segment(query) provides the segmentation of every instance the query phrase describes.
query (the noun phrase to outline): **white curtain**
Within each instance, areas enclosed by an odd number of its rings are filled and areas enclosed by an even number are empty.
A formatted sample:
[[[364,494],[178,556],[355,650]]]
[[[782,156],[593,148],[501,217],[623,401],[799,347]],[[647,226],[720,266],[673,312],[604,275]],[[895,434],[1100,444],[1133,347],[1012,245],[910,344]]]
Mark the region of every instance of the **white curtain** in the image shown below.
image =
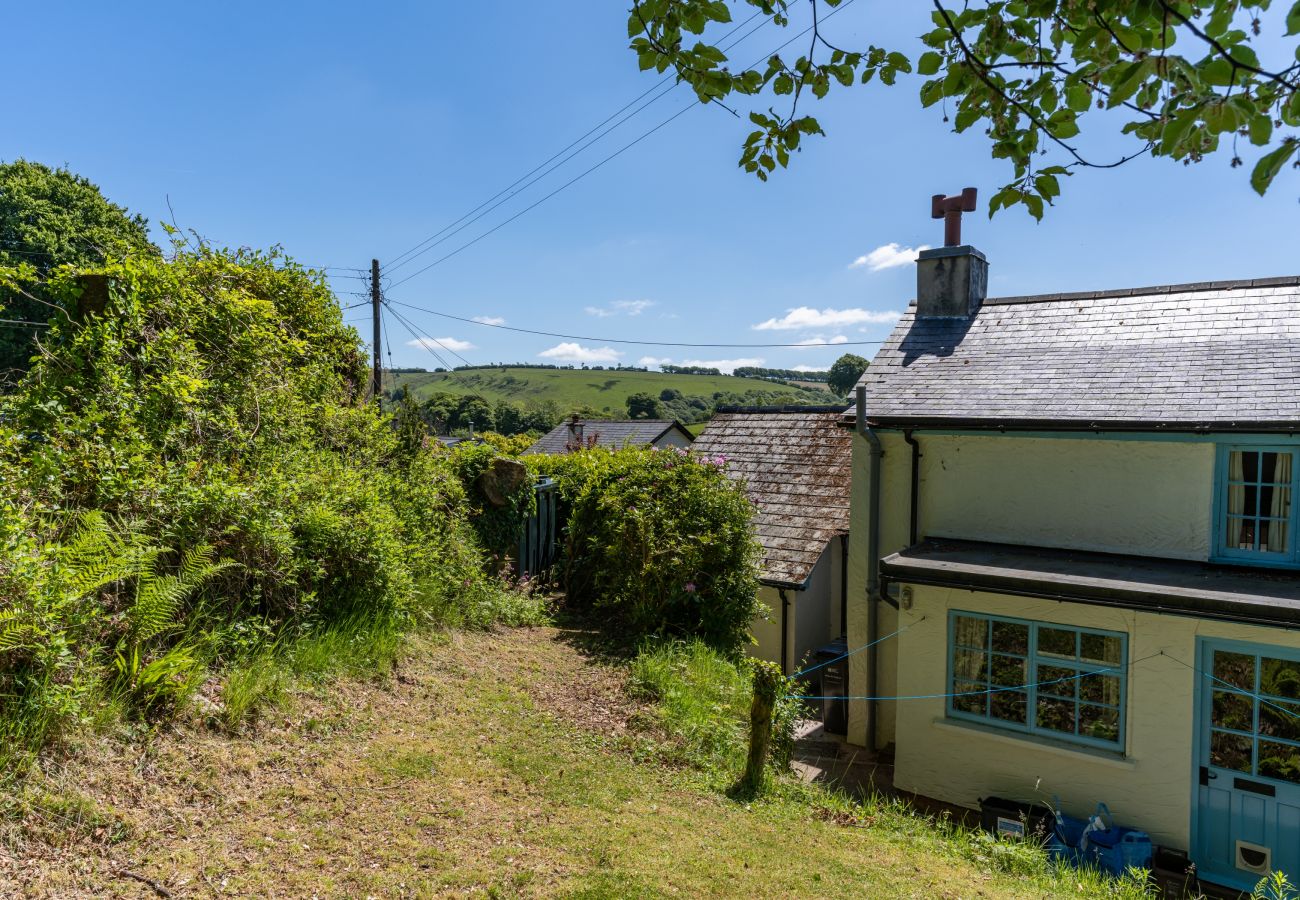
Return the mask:
[[[1268,513],[1271,517],[1283,520],[1270,522],[1269,535],[1266,549],[1271,552],[1283,552],[1287,549],[1288,539],[1288,523],[1291,501],[1292,453],[1278,453],[1276,457],[1277,461],[1270,479],[1278,486],[1274,487],[1271,507]]]
[[[1246,524],[1242,517],[1245,512],[1245,487],[1241,483],[1244,479],[1243,452],[1233,450],[1229,455],[1229,474],[1227,538],[1226,542],[1229,547],[1241,548]]]

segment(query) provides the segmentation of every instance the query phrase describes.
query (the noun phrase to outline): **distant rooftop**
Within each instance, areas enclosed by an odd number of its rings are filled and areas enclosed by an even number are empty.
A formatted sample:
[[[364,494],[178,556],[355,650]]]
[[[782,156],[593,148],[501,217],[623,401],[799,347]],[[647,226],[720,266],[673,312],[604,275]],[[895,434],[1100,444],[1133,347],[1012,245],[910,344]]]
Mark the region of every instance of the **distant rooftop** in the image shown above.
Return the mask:
[[[970,319],[918,318],[914,304],[901,319],[859,383],[867,388],[867,420],[884,427],[931,426],[1126,428],[1193,430],[1300,431],[1300,275],[1286,277],[988,299]]]
[[[689,443],[692,439],[691,434],[679,423],[673,420],[644,419],[628,420],[597,420],[580,420],[584,444],[593,439],[596,446],[611,448],[654,445],[675,431]],[[570,423],[566,420],[542,437],[526,450],[525,454],[543,453],[558,454],[566,452],[574,438]]]

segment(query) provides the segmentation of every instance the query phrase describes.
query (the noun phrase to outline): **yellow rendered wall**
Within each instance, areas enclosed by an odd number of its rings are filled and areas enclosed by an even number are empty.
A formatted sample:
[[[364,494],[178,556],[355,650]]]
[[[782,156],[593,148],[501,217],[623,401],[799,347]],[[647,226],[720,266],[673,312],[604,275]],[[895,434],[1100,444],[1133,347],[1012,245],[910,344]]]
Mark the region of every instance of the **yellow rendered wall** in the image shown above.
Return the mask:
[[[1210,550],[1215,451],[1213,443],[1082,438],[1032,438],[1013,435],[933,435],[916,432],[921,449],[920,535],[1198,560],[1207,560]]]
[[[761,585],[759,592],[759,599],[765,610],[764,614],[754,619],[751,625],[751,632],[756,642],[747,646],[747,653],[750,657],[779,663],[781,643],[780,625],[781,621],[781,601],[777,589]]]
[[[1059,794],[1068,813],[1080,816],[1091,812],[1098,800],[1107,803],[1118,822],[1147,830],[1158,844],[1188,849],[1195,755],[1194,702],[1195,673],[1180,663],[1195,664],[1197,636],[1230,639],[1300,649],[1300,634],[1274,629],[942,588],[914,586],[912,609],[901,614],[910,628],[896,639],[899,681],[906,694],[946,694],[948,610],[957,609],[1127,633],[1129,663],[1163,652],[1168,654],[1134,664],[1128,674],[1125,754],[1087,750],[977,724],[947,720],[944,699],[896,701],[896,787],[973,809],[989,794],[1019,800],[1045,800]]]

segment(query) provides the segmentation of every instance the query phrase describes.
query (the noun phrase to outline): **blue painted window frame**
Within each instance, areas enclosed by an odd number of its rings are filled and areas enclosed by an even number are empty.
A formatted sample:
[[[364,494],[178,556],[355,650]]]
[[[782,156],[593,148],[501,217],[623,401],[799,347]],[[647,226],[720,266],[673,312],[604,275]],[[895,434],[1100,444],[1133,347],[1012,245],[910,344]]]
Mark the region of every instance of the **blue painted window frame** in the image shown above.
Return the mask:
[[[989,622],[990,638],[987,650],[989,665],[984,677],[985,686],[992,688],[992,661],[994,656],[1024,659],[1028,675],[1025,680],[1027,700],[1026,723],[1022,724],[992,717],[989,704],[984,714],[958,709],[956,705],[960,698],[952,696],[946,697],[946,716],[956,720],[975,722],[1001,730],[1122,753],[1126,745],[1128,638],[1126,633],[952,609],[948,617],[946,693],[950,695],[970,689],[971,682],[958,679],[953,660],[958,649],[956,638],[956,618],[961,617]],[[1037,673],[1040,665],[1079,672],[1102,671],[1119,679],[1119,694],[1117,707],[1102,703],[1092,704],[1117,710],[1117,736],[1113,742],[1076,733],[1072,734],[1036,725],[1039,693]],[[1116,663],[1092,663],[1082,659],[1068,660],[1056,655],[1038,653],[1039,633],[1044,629],[1076,633],[1076,657],[1084,634],[1120,640],[1120,661]],[[994,651],[991,638],[992,624],[999,622],[1028,626],[1027,655]],[[1049,685],[1040,689],[1045,698],[1056,696]],[[1075,699],[1075,727],[1077,732],[1080,701]]]
[[[1213,548],[1212,561],[1273,567],[1300,568],[1296,531],[1300,509],[1300,451],[1295,445],[1271,443],[1234,442],[1217,444],[1212,530]],[[1287,521],[1287,548],[1280,553],[1261,550],[1246,550],[1228,546],[1227,531],[1229,480],[1229,461],[1231,452],[1284,453],[1292,456],[1291,499],[1290,511]]]

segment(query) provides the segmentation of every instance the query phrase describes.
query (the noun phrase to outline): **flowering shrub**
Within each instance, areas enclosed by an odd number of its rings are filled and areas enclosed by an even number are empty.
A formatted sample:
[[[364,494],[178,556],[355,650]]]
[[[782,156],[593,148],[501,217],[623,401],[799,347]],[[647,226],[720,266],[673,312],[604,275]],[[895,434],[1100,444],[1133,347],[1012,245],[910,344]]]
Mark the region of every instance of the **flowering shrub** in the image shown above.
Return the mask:
[[[752,529],[753,507],[738,486],[726,477],[718,458],[696,458],[679,450],[630,449],[612,450],[597,448],[561,455],[527,457],[527,462],[537,473],[555,479],[568,520],[565,536],[564,580],[570,604],[604,614],[630,639],[652,634],[699,638],[726,652],[737,652],[748,639],[748,628],[757,611],[757,567],[761,554]]]

